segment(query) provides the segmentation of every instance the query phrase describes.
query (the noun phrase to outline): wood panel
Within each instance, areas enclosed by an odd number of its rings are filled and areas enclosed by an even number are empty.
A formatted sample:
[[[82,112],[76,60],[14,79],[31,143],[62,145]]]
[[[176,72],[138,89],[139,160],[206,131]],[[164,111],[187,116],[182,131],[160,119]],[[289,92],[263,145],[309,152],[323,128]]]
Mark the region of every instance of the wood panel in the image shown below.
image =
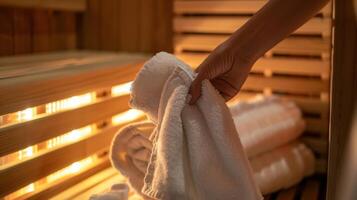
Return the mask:
[[[105,158],[95,162],[90,168],[78,174],[73,175],[69,177],[67,177],[59,181],[52,184],[49,184],[45,186],[40,189],[38,189],[33,193],[28,194],[20,197],[19,199],[35,200],[38,199],[47,199],[51,198],[51,199],[57,194],[69,188],[71,188],[75,185],[79,183],[83,180],[95,175],[103,176],[102,172],[108,169],[108,168],[111,169],[109,159]]]
[[[329,88],[328,81],[318,80],[306,80],[302,78],[276,77],[270,77],[272,78],[256,75],[250,75],[242,87],[242,89],[255,90],[263,90],[267,88],[275,91],[284,92],[289,92],[297,94],[297,93],[314,94],[319,94],[322,92],[328,92]]]
[[[141,52],[154,53],[160,51],[172,52],[172,1],[162,0],[110,0],[106,1],[92,0],[88,0],[88,12],[84,13],[83,24],[80,31],[82,40],[80,42],[85,49],[126,51],[127,52]]]
[[[263,0],[241,0],[231,1],[199,0],[201,1],[193,0],[176,0],[174,6],[174,12],[177,14],[253,14],[263,6],[267,1]],[[331,4],[327,4],[320,12],[327,17],[331,15]]]
[[[3,96],[0,100],[0,115],[21,110],[31,106],[35,106],[72,96],[96,90],[100,88],[105,88],[109,86],[127,82],[132,80],[144,61],[146,60],[147,56],[137,55],[131,55],[119,54],[116,58],[111,60],[92,64],[86,64],[62,69],[28,76],[6,79],[0,82],[0,96]]]
[[[13,14],[14,10],[10,8],[8,8],[0,7],[0,25],[1,23],[0,30],[0,56],[12,55],[14,51],[13,46],[13,31],[14,33],[13,26]]]
[[[330,127],[330,138],[328,167],[328,177],[327,200],[341,199],[341,192],[344,192],[352,198],[356,196],[355,187],[351,185],[351,189],[345,184],[354,181],[347,179],[341,181],[341,175],[345,172],[344,164],[352,161],[355,159],[347,157],[345,153],[347,145],[354,140],[351,137],[356,135],[356,129],[352,126],[356,124],[357,116],[357,63],[357,30],[356,7],[356,2],[352,0],[334,1],[335,11],[335,22],[334,53],[333,59],[331,104]],[[355,179],[355,175],[347,178]],[[354,171],[356,169],[350,168]],[[352,154],[351,156],[356,156]]]
[[[0,15],[1,13],[0,22],[2,25],[0,29],[0,39],[1,43],[0,52],[0,56],[24,54],[28,54],[36,52],[45,52],[77,48],[77,15],[72,11],[55,11],[47,9],[33,9],[27,8],[2,6],[1,1],[0,2]],[[25,1],[29,3],[33,1]]]
[[[114,168],[110,167],[109,168],[102,171],[88,178],[66,190],[52,197],[53,200],[57,200],[74,199],[78,198],[77,196],[83,194],[81,193],[87,192],[87,193],[91,192],[91,194],[95,194],[96,193],[90,191],[97,186],[101,186],[106,188],[104,189],[109,189],[112,185],[103,184],[106,180],[111,178],[114,177],[118,177],[123,178]]]
[[[86,1],[84,0],[30,0],[32,1],[24,0],[0,0],[0,5],[3,6],[21,7],[30,8],[38,8],[53,9],[58,10],[77,11],[75,12],[81,11],[81,12],[86,10]]]
[[[271,51],[273,53],[289,54],[302,55],[321,56],[324,54],[329,55],[331,42],[329,39],[312,38],[308,39],[302,38],[287,38],[281,42],[276,45]],[[211,51],[217,46],[228,38],[227,36],[215,35],[191,35],[176,35],[175,40],[175,52],[180,53],[185,50],[190,51]]]
[[[83,159],[101,150],[108,148],[112,138],[118,129],[118,127],[109,127],[102,131],[88,138],[85,138],[77,142],[68,145],[64,147],[55,149],[51,151],[44,153],[15,165],[0,170],[0,196],[3,196],[12,192],[47,175],[65,167],[76,161]]]
[[[36,144],[63,134],[72,130],[110,117],[118,113],[123,112],[129,109],[128,102],[130,97],[126,96],[122,96],[120,97],[105,99],[99,101],[95,103],[72,110],[65,111],[46,116],[42,116],[33,120],[26,122],[1,128],[0,131],[0,157],[25,148],[28,146]]]
[[[14,25],[13,23],[14,29],[14,34],[13,38],[14,38],[13,46],[14,50],[14,54],[22,54],[26,53],[31,52],[32,46],[32,39],[31,41],[32,35],[32,30],[31,23],[32,25],[31,18],[31,11],[26,9],[15,9],[14,12]]]
[[[328,4],[314,17],[299,28],[291,35],[276,45],[254,64],[251,72],[236,99],[246,99],[258,94],[275,95],[295,101],[302,111],[306,124],[306,136],[315,138],[306,140],[316,154],[326,161],[327,153],[326,151],[328,127],[330,80],[331,31],[333,26],[331,16],[331,4]],[[257,11],[268,1],[262,0],[238,0],[234,1],[198,0],[175,0],[174,5],[174,11],[175,15],[173,20],[174,40],[174,52],[181,59],[193,67],[198,67],[211,51],[228,38],[230,34],[240,28]],[[295,194],[291,198],[297,198]],[[275,195],[270,197],[274,199]]]
[[[180,33],[178,32],[199,33],[232,33],[243,25],[247,20],[248,22],[249,17],[235,16],[237,17],[225,16],[219,16],[221,17],[213,16],[183,16],[179,17],[175,17],[174,22],[174,31]],[[322,35],[326,37],[331,35],[331,18],[313,18],[306,23],[295,32],[295,34],[301,34]]]

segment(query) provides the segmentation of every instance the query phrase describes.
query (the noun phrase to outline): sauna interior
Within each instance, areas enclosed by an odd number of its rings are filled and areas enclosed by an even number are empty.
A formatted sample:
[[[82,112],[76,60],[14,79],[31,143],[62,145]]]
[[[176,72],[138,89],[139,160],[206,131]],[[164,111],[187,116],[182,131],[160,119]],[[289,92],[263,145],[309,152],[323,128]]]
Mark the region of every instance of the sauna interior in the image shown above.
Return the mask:
[[[161,51],[170,52],[193,67],[197,67],[213,49],[244,23],[268,1],[264,0],[33,0],[0,0],[0,199],[88,199],[92,195],[108,190],[113,184],[126,182],[125,177],[111,167],[108,152],[113,135],[122,127],[130,123],[145,120],[145,115],[140,111],[129,108],[128,103],[131,83],[140,68],[154,54]],[[355,38],[352,26],[343,26],[340,30],[335,22],[342,23],[335,14],[345,13],[349,1],[338,1],[330,3],[300,28],[269,51],[256,63],[237,97],[230,101],[244,102],[258,94],[265,96],[273,95],[293,101],[301,109],[306,128],[300,139],[305,145],[313,151],[316,158],[314,173],[293,186],[265,195],[266,200],[310,200],[331,199],[339,172],[327,170],[340,170],[336,162],[343,158],[339,150],[344,140],[334,136],[330,129],[337,131],[342,130],[330,123],[350,115],[338,115],[339,111],[330,110],[342,105],[341,109],[349,113],[352,108],[342,103],[355,94],[337,93],[343,85],[331,81],[342,81],[342,74],[351,77],[355,71],[344,71],[332,79],[332,73],[339,73],[338,69],[332,70],[333,62],[342,62],[335,51],[334,42],[350,42],[336,39],[342,35]],[[128,199],[142,199],[139,195],[130,190]],[[331,97],[335,97],[340,104],[331,104]],[[351,48],[339,44],[341,52]],[[338,135],[347,138],[347,133]],[[332,116],[331,112],[336,112],[336,117]]]

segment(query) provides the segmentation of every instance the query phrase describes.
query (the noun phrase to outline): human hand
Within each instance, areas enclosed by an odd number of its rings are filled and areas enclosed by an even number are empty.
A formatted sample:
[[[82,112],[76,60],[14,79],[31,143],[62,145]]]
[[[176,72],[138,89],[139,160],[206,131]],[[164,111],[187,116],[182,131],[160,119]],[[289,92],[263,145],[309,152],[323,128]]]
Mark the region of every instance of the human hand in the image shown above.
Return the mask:
[[[225,42],[216,48],[202,63],[199,67],[195,70],[198,74],[196,78],[192,83],[189,94],[190,93],[192,97],[189,103],[193,104],[197,101],[201,94],[201,85],[203,80],[208,79],[226,101],[227,101],[234,97],[238,93],[248,74],[253,63],[251,62],[234,51],[229,42]]]

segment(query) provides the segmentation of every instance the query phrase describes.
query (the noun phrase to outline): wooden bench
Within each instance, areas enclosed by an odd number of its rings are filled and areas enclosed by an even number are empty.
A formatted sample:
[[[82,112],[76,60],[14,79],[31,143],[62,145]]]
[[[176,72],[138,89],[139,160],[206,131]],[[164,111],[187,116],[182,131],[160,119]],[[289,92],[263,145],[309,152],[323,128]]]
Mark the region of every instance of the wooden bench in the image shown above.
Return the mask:
[[[129,110],[128,103],[130,82],[148,57],[140,54],[120,54],[83,51],[71,51],[57,53],[0,58],[0,197],[8,196],[4,199],[46,199],[109,167],[110,163],[106,155],[112,138],[116,131],[124,124],[145,118],[139,111]]]

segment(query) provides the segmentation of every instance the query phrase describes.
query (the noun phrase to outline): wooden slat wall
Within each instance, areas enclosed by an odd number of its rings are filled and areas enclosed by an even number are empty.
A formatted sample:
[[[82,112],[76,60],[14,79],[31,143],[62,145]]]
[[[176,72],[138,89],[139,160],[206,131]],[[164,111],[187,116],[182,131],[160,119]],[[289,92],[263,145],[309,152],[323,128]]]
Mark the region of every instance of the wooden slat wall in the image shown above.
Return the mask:
[[[37,110],[44,107],[44,104],[90,92],[97,92],[97,96],[94,102],[78,107],[48,114],[43,113],[30,120],[13,124],[0,125],[0,158],[23,149],[32,145],[37,145],[48,140],[85,126],[95,124],[92,134],[73,142],[47,150],[41,150],[31,158],[8,164],[0,163],[0,198],[49,175],[75,162],[93,155],[102,154],[108,151],[112,137],[123,124],[115,124],[110,121],[112,117],[129,109],[128,102],[129,98],[128,94],[116,96],[111,95],[111,87],[131,81],[140,67],[147,60],[147,55],[133,54],[121,54],[92,52],[88,51],[80,52],[71,51],[61,53],[43,54],[32,56],[19,56],[0,59],[0,94],[4,102],[0,103],[0,120],[3,115],[21,110],[27,107],[37,106]],[[91,164],[90,168],[85,170],[79,174],[75,174],[50,184],[42,186],[34,192],[21,197],[26,199],[47,198],[56,194],[66,189],[110,165],[107,158],[101,158]],[[139,116],[138,120],[142,120],[144,116]]]
[[[21,54],[27,54],[41,52],[49,52],[53,51],[73,49],[77,48],[77,15],[75,12],[63,10],[59,11],[50,9],[36,9],[14,7],[0,6],[0,45],[1,43],[0,52],[0,56],[5,56]]]
[[[324,9],[290,36],[278,44],[273,48],[253,66],[252,72],[249,76],[237,98],[249,98],[256,94],[274,94],[295,100],[302,110],[307,124],[306,132],[304,139],[307,143],[316,153],[320,163],[326,163],[328,134],[330,65],[332,19],[331,18],[331,4],[328,4]],[[198,66],[214,48],[226,39],[233,32],[241,26],[259,9],[268,1],[262,0],[236,0],[232,1],[202,0],[175,0],[173,25],[174,35],[174,51],[176,55],[194,67]],[[320,167],[318,171],[327,171]]]
[[[0,5],[11,6],[29,8],[40,8],[51,9],[60,10],[73,11],[80,12],[85,11],[86,7],[86,0],[30,0],[32,1],[26,0],[0,0]]]
[[[82,22],[81,35],[83,35],[80,46],[85,49],[137,52],[144,52],[151,53],[161,51],[172,52],[172,1],[162,0],[104,0],[88,0],[87,12],[83,15]]]

